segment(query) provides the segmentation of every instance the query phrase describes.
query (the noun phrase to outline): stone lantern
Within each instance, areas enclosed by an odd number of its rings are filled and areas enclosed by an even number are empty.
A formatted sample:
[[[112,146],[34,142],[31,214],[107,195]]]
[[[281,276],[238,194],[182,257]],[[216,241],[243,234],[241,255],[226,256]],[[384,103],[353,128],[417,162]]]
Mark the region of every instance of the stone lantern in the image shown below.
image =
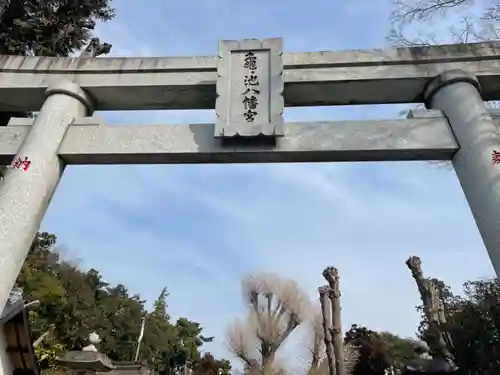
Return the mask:
[[[89,335],[90,345],[86,346],[80,351],[69,351],[57,359],[58,363],[67,368],[75,371],[80,375],[93,375],[98,372],[109,372],[114,370],[115,366],[105,354],[99,353],[95,345],[101,342],[99,335],[94,332]]]
[[[409,360],[406,364],[402,372],[402,375],[453,375],[457,373],[459,369],[451,360],[441,357],[431,357],[428,352],[429,350],[428,345],[424,342],[415,342],[414,347],[416,358]]]

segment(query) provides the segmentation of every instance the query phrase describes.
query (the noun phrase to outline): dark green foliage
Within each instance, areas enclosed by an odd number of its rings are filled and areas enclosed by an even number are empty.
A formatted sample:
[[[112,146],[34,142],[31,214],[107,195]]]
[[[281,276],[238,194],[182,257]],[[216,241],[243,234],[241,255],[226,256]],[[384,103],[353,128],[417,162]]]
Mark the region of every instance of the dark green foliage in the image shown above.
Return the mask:
[[[60,350],[78,350],[88,344],[87,337],[92,332],[97,332],[103,340],[99,345],[99,350],[105,353],[114,360],[129,361],[134,359],[142,317],[146,317],[146,324],[139,359],[157,370],[160,375],[169,375],[187,365],[199,369],[212,366],[218,366],[224,370],[229,365],[224,361],[216,361],[211,364],[209,357],[201,357],[200,350],[204,342],[211,341],[202,335],[202,328],[199,323],[193,322],[186,318],[180,318],[174,323],[170,322],[167,301],[168,296],[167,289],[163,289],[154,304],[153,312],[145,311],[144,303],[138,295],[130,295],[124,285],[112,286],[102,280],[100,273],[94,269],[83,271],[70,263],[61,259],[55,250],[56,236],[46,233],[39,233],[34,241],[17,281],[17,286],[23,289],[25,298],[29,300],[40,300],[40,305],[31,313],[34,339],[48,331],[52,332],[43,342],[38,351],[47,357],[40,363],[43,369],[54,374],[53,359]]]
[[[464,374],[485,375],[497,375],[500,371],[500,285],[497,279],[465,282],[462,296],[454,296],[442,281],[433,279],[439,290],[445,291],[442,295],[444,300],[447,321],[445,325],[440,328],[451,337],[451,351],[457,364]],[[426,330],[427,324],[423,318],[418,334],[423,338],[427,334]]]
[[[205,353],[198,363],[194,366],[193,371],[193,375],[230,375],[231,366],[228,360],[217,360],[209,353]]]
[[[391,365],[397,368],[401,368],[409,359],[413,359],[415,355],[414,346],[414,340],[407,338],[402,338],[392,333],[388,332],[380,332],[379,336],[382,341],[390,359]]]
[[[0,44],[0,54],[42,56],[68,56],[73,52],[82,48],[90,39],[97,20],[106,21],[111,20],[114,16],[114,11],[109,4],[111,0],[30,0],[26,1],[10,0],[1,15]]]
[[[0,55],[48,56],[68,56],[77,51],[87,44],[92,36],[92,32],[97,21],[108,21],[114,17],[114,9],[110,7],[111,0],[8,0],[1,3],[6,5],[0,10]],[[5,126],[11,117],[25,117],[30,114],[20,112],[0,112],[0,126]]]
[[[387,332],[378,333],[362,326],[352,325],[351,329],[346,332],[344,341],[346,345],[351,345],[357,348],[360,354],[359,360],[352,375],[384,375],[384,371],[392,366],[399,368],[405,361],[413,356],[412,341]]]
[[[465,282],[462,296],[455,296],[447,285],[438,279],[430,279],[438,289],[443,300],[447,322],[439,328],[446,333],[450,343],[454,361],[460,368],[460,373],[470,375],[497,375],[500,371],[500,284],[497,279]],[[400,368],[413,354],[410,340],[400,338],[392,334],[384,332],[380,333],[354,325],[346,334],[345,342],[358,347],[361,355],[353,375],[383,375],[385,369],[391,367]],[[428,325],[423,314],[422,321],[418,330],[419,339],[426,339]],[[418,305],[417,310],[422,312],[422,307]]]

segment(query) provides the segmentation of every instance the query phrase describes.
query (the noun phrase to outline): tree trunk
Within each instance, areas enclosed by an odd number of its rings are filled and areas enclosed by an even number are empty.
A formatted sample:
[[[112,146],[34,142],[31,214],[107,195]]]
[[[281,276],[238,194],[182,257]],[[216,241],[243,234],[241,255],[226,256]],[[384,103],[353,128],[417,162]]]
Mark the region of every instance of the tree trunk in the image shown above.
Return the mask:
[[[318,369],[320,364],[321,359],[320,355],[322,343],[321,334],[322,333],[318,333],[318,331],[319,327],[314,326],[314,339],[312,351],[312,357],[308,373],[312,373]],[[321,332],[323,329],[323,325],[322,323]],[[321,320],[323,324],[323,319],[321,319]]]
[[[340,293],[339,277],[338,270],[333,267],[328,267],[322,272],[330,287],[329,294],[331,302],[332,320],[332,338],[335,356],[336,372],[337,375],[346,375],[346,367],[344,345],[342,333],[341,320]]]
[[[331,305],[329,296],[330,292],[329,286],[323,286],[318,288],[320,299],[322,314],[323,319],[322,319],[324,335],[324,339],[326,351],[328,367],[329,371],[329,375],[336,375],[335,361],[335,357],[334,348],[331,335],[333,326],[331,316]]]
[[[407,266],[411,271],[418,288],[421,298],[430,333],[430,335],[427,335],[426,341],[433,356],[440,357],[446,359],[451,359],[452,357],[447,344],[445,340],[445,336],[440,325],[446,323],[446,319],[444,313],[444,307],[437,288],[428,279],[424,278],[421,266],[421,261],[419,257],[413,256],[406,261]]]

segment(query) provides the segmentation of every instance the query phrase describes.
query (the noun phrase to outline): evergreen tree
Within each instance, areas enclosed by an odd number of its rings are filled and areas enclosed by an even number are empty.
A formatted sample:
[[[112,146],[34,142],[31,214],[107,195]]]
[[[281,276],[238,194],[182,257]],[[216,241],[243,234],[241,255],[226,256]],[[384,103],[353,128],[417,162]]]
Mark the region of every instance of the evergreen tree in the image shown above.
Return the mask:
[[[410,359],[414,358],[414,351],[412,346],[413,340],[402,338],[394,334],[387,332],[377,332],[362,326],[352,325],[349,331],[346,332],[344,342],[358,349],[360,355],[356,366],[352,375],[384,375],[386,370],[392,367],[399,369]]]
[[[115,16],[114,9],[110,7],[111,0],[10,0],[2,2],[2,8],[0,8],[0,55],[46,56],[68,56],[77,51],[87,44],[92,36],[92,32],[97,21],[109,21]],[[0,112],[0,126],[5,126],[11,117],[25,117],[27,113],[17,112]]]
[[[438,279],[431,279],[441,292],[444,303],[446,318],[446,323],[440,328],[450,336],[451,348],[453,358],[463,373],[474,375],[490,375],[497,374],[500,370],[500,284],[498,279],[470,281],[466,282],[463,287],[464,296],[454,296],[447,285]],[[426,338],[428,325],[423,315],[418,334],[422,339]]]
[[[211,353],[206,352],[203,356],[198,363],[194,366],[193,371],[193,375],[230,375],[231,366],[229,361],[225,360],[216,360]]]
[[[34,340],[42,336],[45,337],[36,349],[42,370],[46,374],[55,375],[61,372],[54,364],[54,359],[65,350],[79,350],[88,343],[87,338],[91,332],[97,332],[103,340],[99,345],[99,350],[115,361],[129,361],[134,359],[142,317],[146,318],[145,330],[140,352],[139,359],[153,368],[161,375],[170,375],[186,366],[200,368],[210,364],[198,365],[202,360],[201,351],[202,345],[212,339],[202,336],[203,329],[200,324],[183,317],[179,318],[176,323],[172,324],[168,313],[167,288],[163,288],[157,299],[151,312],[146,311],[143,300],[137,295],[130,295],[124,285],[111,286],[103,280],[98,270],[94,269],[83,271],[60,257],[55,249],[56,237],[48,233],[39,233],[35,239],[17,281],[16,286],[24,291],[24,298],[28,300],[40,300],[40,306],[30,312]],[[228,363],[215,360],[221,371],[228,371]]]

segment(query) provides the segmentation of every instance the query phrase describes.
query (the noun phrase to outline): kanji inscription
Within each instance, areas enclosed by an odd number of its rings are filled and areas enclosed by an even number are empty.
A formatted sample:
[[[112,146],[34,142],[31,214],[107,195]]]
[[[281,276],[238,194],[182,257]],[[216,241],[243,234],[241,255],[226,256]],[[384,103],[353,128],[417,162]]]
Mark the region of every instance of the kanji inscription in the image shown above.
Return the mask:
[[[274,137],[283,135],[283,111],[284,105],[283,94],[283,83],[282,40],[278,38],[261,40],[252,39],[240,41],[219,41],[219,50],[216,111],[217,119],[215,127],[215,137],[224,138],[239,136],[247,137],[264,136]]]
[[[492,155],[492,162],[494,165],[499,164],[500,164],[500,152],[496,151],[498,150],[493,150]]]
[[[259,79],[256,74],[257,66],[257,60],[256,56],[254,52],[246,52],[244,60],[244,68],[248,69],[248,73],[244,79],[245,90],[242,94],[244,98],[243,98],[242,102],[244,105],[244,111],[243,116],[247,122],[254,122],[257,115],[258,115],[257,108],[259,104],[259,96],[260,92],[259,87]]]
[[[11,163],[8,167],[8,168],[15,169],[21,169],[24,171],[28,171],[29,168],[31,164],[31,161],[26,157],[23,159],[19,158],[21,157],[16,157]]]

